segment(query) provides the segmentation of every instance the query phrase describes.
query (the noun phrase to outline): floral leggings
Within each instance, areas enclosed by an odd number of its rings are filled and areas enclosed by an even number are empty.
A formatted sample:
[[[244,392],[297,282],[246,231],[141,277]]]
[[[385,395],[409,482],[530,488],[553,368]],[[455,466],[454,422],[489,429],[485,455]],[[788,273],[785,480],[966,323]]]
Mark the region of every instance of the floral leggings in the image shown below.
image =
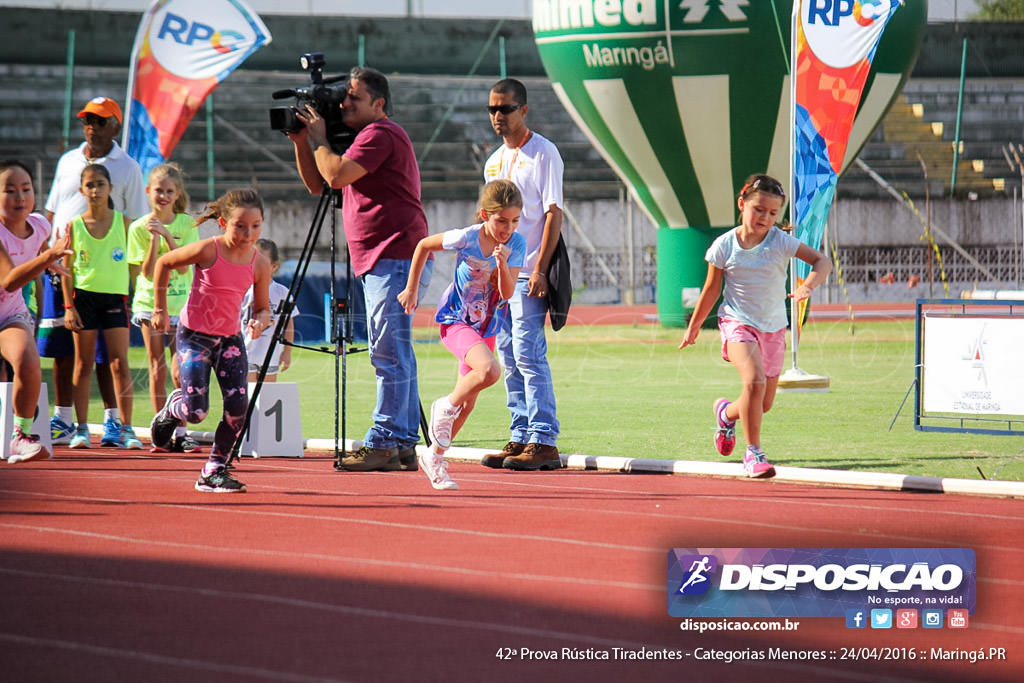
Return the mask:
[[[223,398],[223,416],[216,430],[210,457],[211,462],[226,465],[233,445],[242,428],[248,405],[247,386],[248,362],[242,335],[218,336],[197,332],[179,324],[177,328],[177,357],[179,365],[182,394],[180,400],[170,405],[170,412],[176,417],[189,423],[199,423],[205,419],[209,411],[210,373],[214,370]]]

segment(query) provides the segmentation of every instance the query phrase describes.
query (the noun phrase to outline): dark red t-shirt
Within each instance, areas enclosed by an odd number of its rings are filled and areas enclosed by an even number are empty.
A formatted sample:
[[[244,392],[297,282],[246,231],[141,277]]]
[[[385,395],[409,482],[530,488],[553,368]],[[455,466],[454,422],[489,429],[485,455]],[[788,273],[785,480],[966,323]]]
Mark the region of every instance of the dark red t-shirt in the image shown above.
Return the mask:
[[[421,201],[421,185],[419,171],[412,144],[404,129],[387,118],[369,124],[359,131],[344,157],[359,164],[367,171],[366,175],[343,189],[343,220],[353,271],[358,277],[371,270],[379,259],[411,259],[417,243],[429,233]]]

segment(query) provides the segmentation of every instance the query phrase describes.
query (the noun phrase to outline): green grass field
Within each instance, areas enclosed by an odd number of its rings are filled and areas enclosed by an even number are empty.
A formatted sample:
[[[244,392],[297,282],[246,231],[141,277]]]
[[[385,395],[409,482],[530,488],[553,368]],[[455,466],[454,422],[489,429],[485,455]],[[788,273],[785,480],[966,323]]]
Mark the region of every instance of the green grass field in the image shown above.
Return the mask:
[[[831,378],[830,393],[779,393],[763,427],[763,446],[774,464],[832,469],[895,472],[917,475],[980,479],[979,468],[988,479],[1024,481],[1024,441],[1020,437],[920,432],[913,429],[913,395],[904,407],[890,432],[889,427],[914,377],[914,325],[912,321],[858,322],[852,335],[849,322],[816,322],[806,327],[800,350],[800,368]],[[712,401],[718,396],[736,397],[739,387],[736,371],[719,357],[718,331],[704,329],[696,346],[677,350],[682,331],[654,326],[569,326],[556,333],[548,331],[550,357],[562,430],[558,446],[563,453],[686,460],[722,460],[713,447]],[[334,357],[296,348],[293,366],[280,379],[299,383],[304,438],[333,436]],[[456,445],[499,449],[508,438],[504,390],[500,382],[482,394]],[[456,373],[454,360],[437,340],[436,329],[416,331],[420,389],[424,406],[451,389]],[[375,382],[368,358],[365,353],[348,356],[348,438],[363,438],[374,403]],[[135,380],[135,425],[146,426],[152,417],[143,348],[132,348],[130,358]],[[219,391],[212,390],[211,417],[197,429],[212,431],[219,416]],[[89,421],[101,422],[101,408],[95,390]]]

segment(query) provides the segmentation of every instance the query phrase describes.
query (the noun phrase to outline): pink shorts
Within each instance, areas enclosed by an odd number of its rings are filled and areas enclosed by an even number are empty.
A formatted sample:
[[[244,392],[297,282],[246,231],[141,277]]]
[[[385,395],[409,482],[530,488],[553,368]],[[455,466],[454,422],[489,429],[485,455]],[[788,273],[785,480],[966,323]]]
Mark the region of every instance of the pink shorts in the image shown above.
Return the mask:
[[[756,343],[760,349],[765,377],[778,377],[781,372],[785,357],[786,343],[786,328],[773,332],[764,332],[735,320],[720,317],[719,324],[722,340],[721,354],[724,360],[730,361],[727,351],[727,342],[743,342]]]
[[[465,363],[466,356],[471,348],[480,343],[486,344],[493,354],[495,346],[495,337],[482,337],[477,330],[467,324],[458,323],[448,325],[440,324],[440,337],[443,344],[459,361],[459,376],[464,375],[470,371],[471,367]]]

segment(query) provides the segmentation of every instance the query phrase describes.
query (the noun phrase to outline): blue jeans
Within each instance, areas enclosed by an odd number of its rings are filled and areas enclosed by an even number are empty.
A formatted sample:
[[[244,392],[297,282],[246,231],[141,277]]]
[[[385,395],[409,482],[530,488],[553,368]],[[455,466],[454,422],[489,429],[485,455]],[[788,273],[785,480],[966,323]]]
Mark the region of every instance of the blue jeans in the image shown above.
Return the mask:
[[[417,367],[412,345],[412,316],[405,313],[396,296],[405,288],[411,261],[398,259],[380,259],[370,271],[361,276],[365,299],[370,360],[376,372],[377,402],[373,414],[373,424],[364,436],[364,445],[373,449],[408,448],[419,442],[420,408],[417,378]]]
[[[508,407],[511,415],[511,440],[520,443],[536,443],[555,446],[559,432],[559,423],[556,416],[556,405],[551,374],[546,357],[547,348],[544,330],[548,311],[546,298],[528,296],[528,280],[519,278],[509,304],[509,310],[497,335],[496,346],[503,365]]]

